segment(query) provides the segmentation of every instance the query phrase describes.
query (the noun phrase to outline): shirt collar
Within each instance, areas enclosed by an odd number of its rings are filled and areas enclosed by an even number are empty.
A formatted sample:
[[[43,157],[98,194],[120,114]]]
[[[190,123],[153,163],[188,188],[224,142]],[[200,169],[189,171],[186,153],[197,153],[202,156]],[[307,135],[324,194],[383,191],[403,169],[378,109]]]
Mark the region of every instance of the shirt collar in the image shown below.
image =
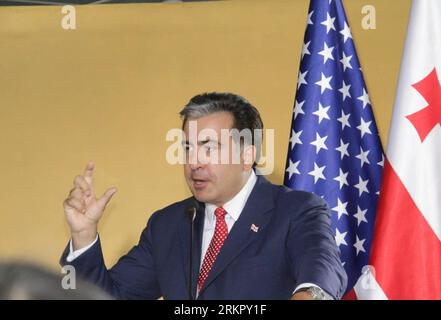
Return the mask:
[[[242,188],[233,198],[223,205],[223,207],[227,212],[228,215],[236,221],[237,221],[248,199],[248,198],[252,191],[257,180],[257,177],[254,171],[255,170],[251,170],[251,174],[246,183]],[[215,204],[206,203],[206,214],[210,220],[215,220],[214,213],[217,207]]]

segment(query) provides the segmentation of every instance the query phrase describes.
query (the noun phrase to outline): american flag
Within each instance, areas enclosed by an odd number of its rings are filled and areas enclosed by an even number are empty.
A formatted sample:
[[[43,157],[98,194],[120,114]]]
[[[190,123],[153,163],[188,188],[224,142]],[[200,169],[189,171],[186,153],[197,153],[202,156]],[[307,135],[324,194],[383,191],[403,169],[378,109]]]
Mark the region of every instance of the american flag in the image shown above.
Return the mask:
[[[332,226],[336,242],[340,249],[342,262],[348,276],[347,292],[353,288],[364,268],[368,263],[384,161],[383,152],[369,98],[356,52],[352,36],[341,0],[311,0],[301,57],[288,151],[284,184],[293,189],[313,192],[326,200],[331,210]]]

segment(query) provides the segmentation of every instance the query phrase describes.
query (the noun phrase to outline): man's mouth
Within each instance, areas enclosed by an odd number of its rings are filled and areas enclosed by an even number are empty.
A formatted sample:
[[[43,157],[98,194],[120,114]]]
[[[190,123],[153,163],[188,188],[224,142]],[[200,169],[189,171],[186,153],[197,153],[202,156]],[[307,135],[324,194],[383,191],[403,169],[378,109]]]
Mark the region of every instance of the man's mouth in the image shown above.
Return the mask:
[[[199,190],[205,188],[208,183],[208,181],[207,180],[199,179],[194,179],[192,178],[193,185],[195,189]]]

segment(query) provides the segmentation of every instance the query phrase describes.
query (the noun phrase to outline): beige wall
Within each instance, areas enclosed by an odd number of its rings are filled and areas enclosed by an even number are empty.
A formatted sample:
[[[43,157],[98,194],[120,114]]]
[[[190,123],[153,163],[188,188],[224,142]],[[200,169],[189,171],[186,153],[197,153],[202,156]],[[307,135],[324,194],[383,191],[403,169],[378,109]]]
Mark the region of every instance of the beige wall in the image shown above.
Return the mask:
[[[273,182],[282,183],[296,82],[308,4],[307,0],[261,0],[247,1],[234,0],[208,3],[77,6],[77,30],[65,31],[60,26],[61,15],[60,7],[0,7],[0,258],[25,257],[55,268],[60,254],[69,236],[63,217],[62,202],[71,187],[74,176],[81,173],[88,159],[96,161],[95,188],[100,194],[108,187],[114,185],[120,188],[108,208],[100,226],[106,260],[110,266],[135,243],[150,214],[155,210],[189,195],[180,168],[165,163],[166,130],[180,125],[176,112],[194,94],[205,91],[233,91],[245,96],[260,109],[266,128],[275,128],[275,172],[269,177]],[[410,4],[409,0],[345,0],[344,4],[350,22],[383,142],[386,140]],[[366,31],[361,28],[361,7],[367,3],[377,8],[377,29]]]

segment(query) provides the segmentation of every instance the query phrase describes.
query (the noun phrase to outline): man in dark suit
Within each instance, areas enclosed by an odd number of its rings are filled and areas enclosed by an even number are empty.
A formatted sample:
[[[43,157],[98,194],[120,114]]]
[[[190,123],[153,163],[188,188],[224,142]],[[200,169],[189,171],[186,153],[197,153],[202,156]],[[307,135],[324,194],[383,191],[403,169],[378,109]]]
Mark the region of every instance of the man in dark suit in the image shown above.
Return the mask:
[[[71,230],[72,238],[61,259],[61,263],[74,265],[78,274],[102,287],[118,299],[155,299],[162,296],[166,299],[339,299],[344,294],[347,280],[330,226],[330,214],[326,203],[315,195],[271,184],[254,169],[260,154],[263,126],[258,110],[242,97],[227,93],[212,93],[194,96],[180,113],[183,119],[183,143],[185,150],[184,174],[193,197],[173,204],[154,213],[141,235],[139,243],[110,270],[105,265],[96,228],[106,206],[116,189],[109,188],[100,199],[95,196],[92,187],[93,163],[89,163],[83,176],[76,176],[74,186],[64,204],[64,211]]]

